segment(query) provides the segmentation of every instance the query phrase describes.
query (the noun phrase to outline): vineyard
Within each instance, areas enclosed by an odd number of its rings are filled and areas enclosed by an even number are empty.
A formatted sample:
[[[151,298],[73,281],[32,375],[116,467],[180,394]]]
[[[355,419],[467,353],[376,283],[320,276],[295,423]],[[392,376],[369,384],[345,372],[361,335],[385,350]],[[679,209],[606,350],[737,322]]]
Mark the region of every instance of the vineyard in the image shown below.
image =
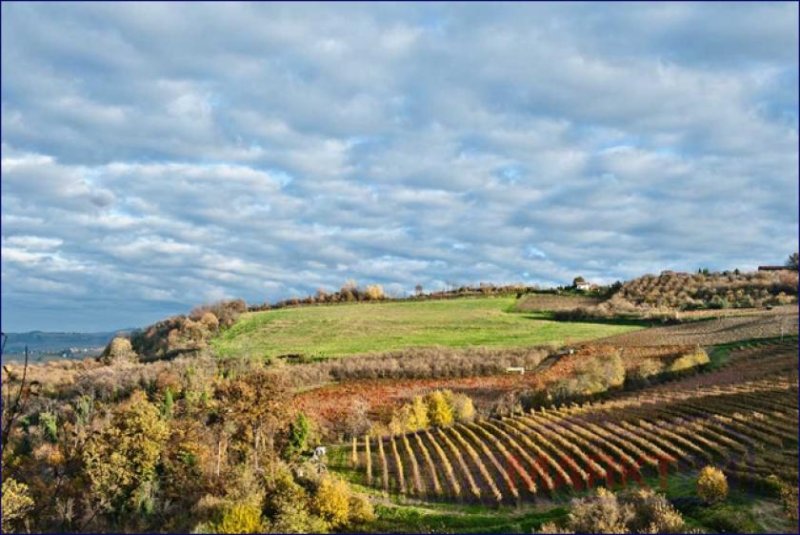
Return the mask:
[[[514,504],[563,491],[582,491],[599,485],[615,488],[644,483],[646,478],[658,478],[663,486],[668,474],[709,464],[721,465],[735,482],[757,485],[773,474],[795,485],[797,480],[798,422],[797,348],[795,340],[758,344],[735,351],[727,365],[716,371],[607,401],[543,409],[514,417],[488,419],[379,439],[364,437],[353,442],[352,460],[361,470],[368,469],[366,482],[383,489],[420,498],[494,504]]]

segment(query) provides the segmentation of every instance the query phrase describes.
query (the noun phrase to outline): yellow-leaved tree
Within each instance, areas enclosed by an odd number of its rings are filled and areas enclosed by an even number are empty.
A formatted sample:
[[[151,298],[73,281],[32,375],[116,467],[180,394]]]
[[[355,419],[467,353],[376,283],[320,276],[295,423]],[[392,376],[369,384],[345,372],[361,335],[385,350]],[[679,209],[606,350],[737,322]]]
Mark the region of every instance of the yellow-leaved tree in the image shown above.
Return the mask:
[[[351,494],[349,486],[343,481],[330,475],[324,475],[320,481],[313,503],[315,512],[330,524],[334,529],[346,526],[348,522],[350,514],[350,498]]]
[[[149,402],[143,392],[137,391],[131,395],[129,400],[115,409],[110,425],[89,439],[83,453],[85,472],[91,484],[91,493],[101,511],[119,513],[130,508],[138,491],[147,487],[156,475],[156,466],[168,434],[168,428],[157,406]]]
[[[428,417],[430,425],[441,427],[452,425],[454,421],[454,416],[452,407],[448,401],[446,395],[441,391],[436,390],[427,395],[426,400],[428,407]]]

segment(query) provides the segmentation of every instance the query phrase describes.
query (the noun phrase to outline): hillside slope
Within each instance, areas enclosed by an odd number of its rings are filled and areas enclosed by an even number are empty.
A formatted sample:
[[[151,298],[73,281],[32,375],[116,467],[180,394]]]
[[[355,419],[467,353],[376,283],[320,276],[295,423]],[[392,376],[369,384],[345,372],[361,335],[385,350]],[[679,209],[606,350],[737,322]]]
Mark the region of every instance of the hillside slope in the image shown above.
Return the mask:
[[[545,320],[535,315],[505,312],[516,302],[513,297],[455,299],[443,301],[396,302],[294,308],[243,314],[235,324],[211,342],[218,355],[264,358],[291,355],[310,357],[332,357],[426,346],[465,347],[471,346],[494,347],[521,347],[541,344],[574,342],[628,332],[639,327],[629,325],[559,322]]]
[[[624,283],[615,297],[620,298],[636,306],[645,307],[665,307],[684,310],[711,308],[725,308],[732,307],[745,308],[784,304],[796,301],[798,280],[797,272],[787,271],[764,271],[745,273],[730,272],[720,273],[684,273],[665,271],[658,275],[645,275]]]

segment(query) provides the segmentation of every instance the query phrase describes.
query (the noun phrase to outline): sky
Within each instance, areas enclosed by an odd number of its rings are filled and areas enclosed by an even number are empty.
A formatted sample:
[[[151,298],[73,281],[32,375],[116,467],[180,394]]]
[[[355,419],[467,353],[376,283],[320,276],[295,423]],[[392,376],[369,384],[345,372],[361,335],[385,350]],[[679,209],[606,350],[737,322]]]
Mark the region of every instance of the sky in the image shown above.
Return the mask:
[[[237,296],[254,304],[338,288],[347,280],[382,284],[392,294],[484,281],[549,285],[570,283],[577,274],[600,284],[665,270],[742,269],[783,262],[798,243],[798,3],[438,4],[208,4],[32,3],[2,2],[2,330],[98,331],[142,326],[206,302]]]

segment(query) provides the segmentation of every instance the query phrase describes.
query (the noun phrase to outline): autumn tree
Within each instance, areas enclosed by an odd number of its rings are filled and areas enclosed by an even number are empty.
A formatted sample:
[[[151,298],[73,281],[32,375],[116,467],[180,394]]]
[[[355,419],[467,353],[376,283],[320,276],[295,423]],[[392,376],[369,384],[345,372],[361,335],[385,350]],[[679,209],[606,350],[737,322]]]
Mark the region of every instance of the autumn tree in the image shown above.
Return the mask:
[[[449,390],[445,390],[443,393],[449,405],[451,406],[454,420],[461,422],[469,422],[475,419],[476,413],[472,399],[463,394],[456,394]]]
[[[148,401],[143,392],[137,391],[131,395],[129,400],[115,409],[110,425],[101,431],[90,437],[83,452],[85,472],[91,485],[92,494],[101,511],[118,513],[130,507],[135,493],[143,488],[155,478],[156,466],[168,434],[167,425],[161,418],[157,407]]]
[[[137,355],[133,349],[131,342],[129,339],[122,337],[115,337],[108,345],[100,357],[101,362],[108,365],[116,363],[135,362],[137,358]]]
[[[282,467],[277,472],[267,490],[264,510],[270,521],[272,531],[278,533],[321,533],[327,531],[327,524],[323,519],[312,514],[310,510],[311,499],[306,489],[295,481],[288,469]]]
[[[437,390],[427,395],[426,400],[428,407],[428,419],[431,425],[442,427],[453,424],[454,418],[453,411],[451,406],[448,402],[443,392]]]
[[[422,397],[420,396],[415,396],[412,401],[409,407],[409,430],[416,430],[428,427],[429,424],[428,409]]]
[[[376,284],[372,285],[368,285],[364,290],[364,294],[367,300],[381,300],[385,298],[383,286]]]
[[[212,488],[213,481],[210,476],[213,472],[215,449],[213,441],[213,431],[206,426],[205,422],[192,418],[176,418],[170,422],[170,435],[162,454],[161,465],[160,491],[164,499],[174,504],[181,511],[190,510],[197,501]],[[171,523],[165,527],[167,531],[180,531],[187,526]],[[173,517],[170,521],[179,520]]]
[[[369,418],[369,403],[365,400],[360,398],[353,401],[347,409],[347,415],[344,423],[345,431],[352,436],[359,436],[364,434],[371,428],[372,424]]]
[[[224,381],[217,388],[216,397],[219,401],[219,411],[225,420],[233,422],[240,429],[240,434],[250,444],[254,469],[260,471],[260,455],[265,450],[271,456],[276,450],[276,439],[279,431],[284,430],[288,424],[291,394],[282,375],[262,370],[254,370],[240,378]]]
[[[325,475],[321,480],[317,489],[313,504],[315,512],[329,523],[334,528],[339,528],[347,525],[350,514],[350,490],[347,484],[343,481],[330,475]]]

